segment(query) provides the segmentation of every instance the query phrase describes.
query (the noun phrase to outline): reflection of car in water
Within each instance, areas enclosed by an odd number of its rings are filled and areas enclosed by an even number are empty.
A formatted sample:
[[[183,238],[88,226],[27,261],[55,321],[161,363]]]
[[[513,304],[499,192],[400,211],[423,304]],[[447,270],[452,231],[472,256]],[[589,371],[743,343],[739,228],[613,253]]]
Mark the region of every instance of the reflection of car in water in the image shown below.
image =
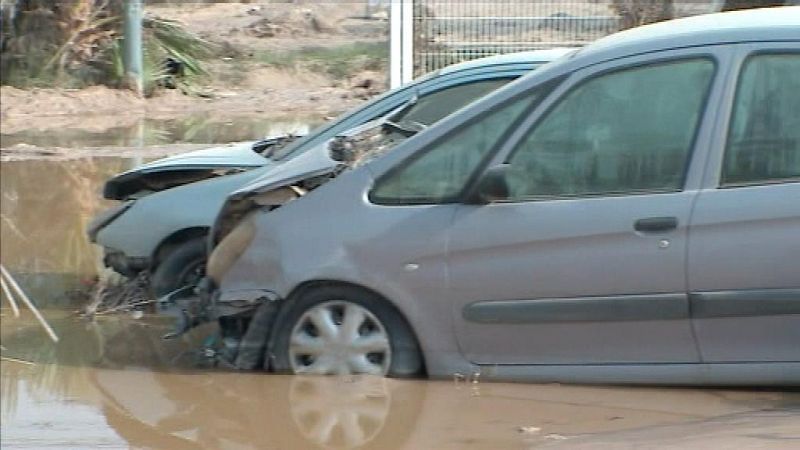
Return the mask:
[[[115,176],[106,183],[104,197],[123,202],[99,215],[88,228],[90,240],[104,247],[106,264],[123,274],[132,275],[144,270],[153,271],[152,285],[155,295],[162,295],[197,281],[205,261],[205,238],[221,205],[229,193],[268,173],[280,173],[287,177],[293,176],[282,168],[284,162],[326,143],[330,139],[343,132],[383,116],[405,104],[410,105],[403,114],[410,119],[429,125],[473,100],[526,73],[572,50],[568,49],[552,49],[482,58],[441,69],[405,86],[388,92],[328,124],[321,126],[303,138],[281,137],[192,152],[152,162]]]
[[[35,362],[36,366],[3,361],[0,382],[3,411],[3,446],[14,447],[17,442],[38,448],[116,448],[124,444],[107,431],[109,427],[132,448],[171,449],[364,449],[517,448],[556,443],[547,436],[568,437],[564,444],[587,441],[630,444],[627,438],[637,439],[644,447],[690,437],[692,443],[718,438],[720,432],[738,434],[751,446],[756,433],[768,445],[795,434],[797,393],[762,390],[729,390],[667,389],[485,383],[472,374],[449,381],[396,380],[371,376],[320,377],[263,375],[243,372],[198,371],[192,364],[175,367],[180,355],[205,333],[192,333],[182,345],[174,340],[169,348],[159,344],[158,337],[168,325],[160,318],[148,315],[137,321],[114,316],[92,323],[69,316],[52,322],[62,340],[55,347],[32,320],[16,329],[3,322],[3,356],[19,357]],[[9,441],[9,435],[22,436],[14,426],[22,422],[39,434],[44,423],[52,433],[27,435],[35,440]],[[770,414],[755,433],[751,416],[765,410]],[[78,415],[55,415],[44,405],[62,406]],[[15,393],[21,389],[36,402],[17,404]]]
[[[269,368],[281,372],[326,374],[367,373],[397,376],[427,374],[438,377],[492,366],[495,378],[540,381],[796,384],[800,382],[800,156],[800,7],[786,7],[698,16],[636,28],[603,38],[498,90],[406,140],[384,155],[372,144],[357,152],[321,149],[304,153],[229,196],[216,222],[201,301],[189,301],[197,315],[190,321],[217,320],[242,342],[236,365]],[[250,321],[246,333],[236,336],[235,327]]]
[[[363,377],[350,380],[295,377],[273,377],[269,379],[245,374],[186,374],[130,371],[126,372],[98,371],[93,376],[93,381],[104,397],[104,413],[110,425],[133,446],[176,449],[191,448],[213,449],[226,448],[301,448],[340,449],[401,447],[415,427],[425,396],[425,386],[394,384],[385,378]]]
[[[579,441],[616,443],[615,448],[626,443],[626,435],[639,436],[643,447],[693,436],[696,442],[715,438],[706,431],[720,432],[714,421],[769,408],[780,415],[782,405],[792,404],[791,394],[716,390],[619,388],[574,386],[408,381],[367,376],[345,377],[264,376],[242,373],[179,373],[94,370],[90,375],[91,383],[97,389],[107,423],[134,448],[197,449],[363,449],[514,448]],[[761,433],[766,443],[792,422],[791,411],[784,411],[783,417],[774,416],[775,423],[764,422]],[[726,430],[735,434],[742,423],[732,423]],[[665,424],[672,426],[668,434],[658,434]]]

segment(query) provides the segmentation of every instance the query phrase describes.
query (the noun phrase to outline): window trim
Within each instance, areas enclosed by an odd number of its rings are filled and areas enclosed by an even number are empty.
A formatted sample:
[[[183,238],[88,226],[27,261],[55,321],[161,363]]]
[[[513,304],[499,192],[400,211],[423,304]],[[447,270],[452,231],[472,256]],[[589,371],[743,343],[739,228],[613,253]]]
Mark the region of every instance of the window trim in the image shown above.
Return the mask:
[[[454,127],[422,148],[415,151],[380,176],[372,185],[367,194],[367,198],[370,203],[380,206],[404,206],[450,204],[462,202],[486,167],[510,136],[521,124],[526,118],[528,114],[541,104],[569,75],[553,78],[528,89],[470,118],[464,122]],[[426,155],[455,134],[516,101],[522,100],[525,96],[538,89],[542,89],[543,93],[524,107],[518,117],[505,130],[468,177],[460,191],[452,196],[438,199],[424,198],[405,198],[401,199],[381,198],[375,196],[375,192],[382,183]]]
[[[519,78],[514,76],[508,75],[509,76],[488,77],[486,78],[472,79],[467,82],[457,83],[424,94],[420,94],[418,101],[419,102],[428,97],[442,93],[449,90],[456,89],[481,83],[495,83],[503,81],[505,82],[503,83],[488,92],[482,96],[474,98],[472,101],[474,101],[487,95],[494,91],[503,87]],[[404,120],[407,115],[411,112],[416,105],[403,112],[399,121]],[[426,124],[423,122],[418,122],[430,126],[450,115],[446,114],[446,115],[433,122],[432,124]],[[467,102],[466,104],[458,108],[460,108],[472,102]],[[449,112],[451,114],[456,110]]]
[[[496,200],[491,203],[526,203],[559,200],[571,200],[587,198],[620,197],[645,195],[672,194],[685,191],[688,175],[695,156],[701,129],[707,120],[711,98],[715,88],[720,81],[721,68],[723,63],[717,55],[710,51],[706,51],[685,55],[666,56],[602,69],[577,81],[569,87],[542,112],[524,131],[520,132],[518,137],[511,147],[512,149],[502,161],[508,165],[520,147],[520,143],[553,112],[567,96],[586,83],[603,76],[614,73],[650,66],[676,63],[695,60],[706,60],[712,63],[712,71],[707,89],[701,103],[694,133],[692,137],[678,188],[672,190],[668,188],[635,190],[623,192],[609,192],[551,196],[531,196],[515,199]]]
[[[793,48],[768,48],[766,49],[759,49],[748,52],[739,62],[737,66],[735,85],[730,107],[725,122],[723,138],[721,158],[717,173],[717,182],[715,188],[719,190],[723,190],[762,186],[767,186],[800,183],[800,176],[796,177],[765,180],[746,182],[740,182],[724,183],[724,174],[726,158],[729,152],[729,145],[731,141],[731,136],[736,106],[741,92],[741,85],[744,71],[749,63],[755,58],[766,55],[796,55],[800,56],[800,50]]]

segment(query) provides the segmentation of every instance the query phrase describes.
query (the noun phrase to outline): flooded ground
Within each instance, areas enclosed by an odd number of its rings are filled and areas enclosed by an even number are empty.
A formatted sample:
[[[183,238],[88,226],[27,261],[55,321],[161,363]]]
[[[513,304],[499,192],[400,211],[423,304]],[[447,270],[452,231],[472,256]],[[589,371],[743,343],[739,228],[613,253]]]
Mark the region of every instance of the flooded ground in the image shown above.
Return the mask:
[[[290,118],[266,121],[259,116],[239,117],[232,119],[205,114],[196,114],[179,118],[157,119],[138,117],[133,117],[128,120],[103,121],[99,120],[76,120],[56,129],[43,132],[39,129],[26,129],[0,134],[0,148],[7,148],[21,145],[27,145],[45,148],[54,147],[80,148],[117,146],[126,147],[139,145],[148,146],[181,143],[210,144],[223,144],[237,141],[256,140],[266,136],[290,133],[305,134],[310,126],[320,122],[321,118]]]
[[[14,319],[3,309],[2,416],[2,448],[290,449],[399,448],[409,449],[516,448],[546,447],[563,448],[796,448],[800,441],[800,393],[768,391],[532,385],[449,381],[393,380],[370,377],[298,377],[224,372],[205,367],[203,355],[194,350],[213,330],[197,330],[183,340],[164,343],[159,337],[169,328],[165,321],[148,316],[137,319],[127,316],[100,317],[91,321],[53,312],[47,316],[62,340],[54,346],[30,317]]]
[[[3,358],[0,367],[1,447],[12,449],[136,448],[141,449],[297,449],[402,448],[406,449],[587,448],[798,448],[800,444],[800,392],[763,390],[646,388],[474,383],[467,379],[429,381],[352,377],[309,378],[228,372],[213,368],[200,348],[216,339],[214,326],[200,327],[179,340],[163,341],[160,337],[170,329],[170,320],[145,314],[102,315],[89,320],[75,314],[86,298],[80,295],[97,274],[99,253],[86,241],[83,229],[94,214],[106,206],[99,194],[104,179],[137,163],[132,158],[96,157],[63,161],[31,160],[6,162],[0,166],[2,187],[2,261],[40,306],[61,340],[55,345],[27,312],[17,319],[4,301],[0,310],[0,338]],[[39,146],[90,145],[87,137],[24,137],[17,135],[2,140]],[[113,136],[98,136],[91,144],[118,143]],[[225,135],[232,140],[255,139],[255,134]],[[158,143],[189,140],[172,136]]]
[[[36,126],[25,128],[4,126],[0,138],[0,157],[3,161],[36,160],[59,160],[104,157],[155,158],[209,146],[261,139],[265,137],[290,134],[301,135],[325,120],[319,116],[286,117],[281,119],[266,119],[257,115],[230,117],[207,114],[195,114],[173,118],[160,118],[97,116],[76,116],[53,118],[54,128],[43,128]]]

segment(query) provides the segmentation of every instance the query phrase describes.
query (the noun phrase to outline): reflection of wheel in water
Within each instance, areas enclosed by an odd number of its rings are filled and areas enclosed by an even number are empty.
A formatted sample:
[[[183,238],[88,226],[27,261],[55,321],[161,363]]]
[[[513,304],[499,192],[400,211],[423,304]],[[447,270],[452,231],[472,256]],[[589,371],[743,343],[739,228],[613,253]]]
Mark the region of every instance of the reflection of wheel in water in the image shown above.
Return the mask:
[[[306,439],[324,448],[346,449],[364,446],[377,436],[384,426],[391,409],[391,395],[386,379],[371,376],[347,378],[309,377],[297,376],[291,383],[289,391],[290,410],[295,423]]]

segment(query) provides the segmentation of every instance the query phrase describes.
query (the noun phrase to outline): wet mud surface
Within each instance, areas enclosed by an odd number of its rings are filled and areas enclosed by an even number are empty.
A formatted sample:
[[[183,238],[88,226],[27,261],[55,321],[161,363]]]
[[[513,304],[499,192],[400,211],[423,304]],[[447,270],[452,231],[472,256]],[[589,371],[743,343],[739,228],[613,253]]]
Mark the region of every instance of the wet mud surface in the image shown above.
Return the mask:
[[[55,119],[46,122],[54,128],[30,127],[18,130],[4,125],[0,134],[0,160],[5,162],[28,160],[61,160],[104,157],[137,158],[156,158],[215,145],[223,145],[233,142],[250,141],[272,136],[306,134],[310,128],[325,122],[322,116],[304,116],[267,119],[257,115],[230,117],[205,114],[195,114],[172,118],[156,118],[72,115],[66,123]],[[25,168],[14,168],[13,171],[25,171]],[[136,163],[128,161],[128,167]]]
[[[2,320],[2,448],[155,448],[162,449],[438,448],[688,448],[795,448],[800,441],[800,393],[765,390],[732,390],[506,384],[448,380],[395,380],[372,377],[297,377],[250,373],[223,372],[203,365],[204,356],[194,350],[214,329],[200,329],[181,340],[164,343],[160,338],[170,324],[149,314],[137,319],[127,315],[96,318],[92,321],[53,311],[46,316],[62,340],[53,345],[28,315],[16,319],[4,308]]]
[[[83,229],[94,214],[106,206],[99,194],[104,179],[137,163],[133,159],[93,157],[63,161],[34,160],[5,162],[0,166],[2,186],[2,261],[43,311],[61,340],[54,344],[28,312],[16,318],[4,300],[0,312],[0,406],[2,429],[0,444],[4,449],[132,448],[147,449],[307,449],[392,448],[415,449],[584,448],[800,448],[800,392],[750,389],[697,389],[474,383],[468,377],[449,380],[394,380],[370,377],[297,377],[223,371],[213,367],[199,348],[215,339],[216,327],[204,326],[175,341],[162,341],[161,336],[171,328],[171,320],[144,313],[98,315],[90,320],[75,314],[87,299],[79,294],[98,272],[99,252],[86,241]]]

